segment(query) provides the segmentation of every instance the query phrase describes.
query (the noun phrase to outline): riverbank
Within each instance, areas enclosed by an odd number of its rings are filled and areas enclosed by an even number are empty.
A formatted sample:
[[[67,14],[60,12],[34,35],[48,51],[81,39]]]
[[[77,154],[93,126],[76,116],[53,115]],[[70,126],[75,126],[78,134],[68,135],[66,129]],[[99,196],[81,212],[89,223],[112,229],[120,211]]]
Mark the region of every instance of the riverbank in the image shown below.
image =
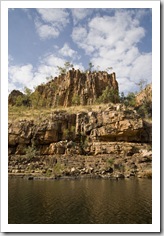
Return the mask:
[[[122,174],[114,176],[104,175],[97,175],[91,174],[80,176],[60,176],[52,177],[38,176],[26,174],[16,174],[10,173],[8,174],[9,178],[19,178],[29,180],[43,180],[41,181],[48,180],[68,180],[85,179],[102,179],[117,180],[127,178],[143,178],[152,179],[152,173],[153,172],[149,171],[150,172],[142,176],[141,175],[137,176],[126,176],[126,177],[123,175]]]
[[[8,168],[9,176],[14,177],[19,177],[29,179],[46,179],[79,178],[105,178],[109,179],[130,178],[134,177],[141,178],[152,178],[152,151],[141,150],[140,153],[130,156],[116,155],[105,155],[107,154],[93,156],[75,155],[58,155],[38,156],[34,158],[28,160],[26,156],[10,156],[9,160],[9,164]]]

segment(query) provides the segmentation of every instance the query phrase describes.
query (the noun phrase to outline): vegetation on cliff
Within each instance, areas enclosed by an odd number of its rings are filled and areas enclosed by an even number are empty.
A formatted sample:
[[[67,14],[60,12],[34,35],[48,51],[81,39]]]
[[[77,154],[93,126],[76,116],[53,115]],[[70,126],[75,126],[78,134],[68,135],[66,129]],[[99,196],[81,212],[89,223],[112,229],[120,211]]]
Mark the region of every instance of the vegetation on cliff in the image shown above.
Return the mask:
[[[60,106],[68,107],[74,105],[94,105],[97,101],[105,103],[110,102],[115,102],[115,103],[119,101],[118,90],[118,85],[117,81],[115,77],[115,73],[109,74],[104,71],[97,71],[92,72],[90,71],[86,72],[82,72],[73,68],[68,71],[64,68],[60,68],[61,72],[59,76],[55,78],[51,77],[46,84],[42,84],[37,87],[33,92],[29,89],[25,87],[24,93],[19,93],[21,92],[15,90],[10,93],[9,98],[9,105],[33,107],[34,108],[42,107],[53,108]],[[106,94],[109,92],[110,95]]]
[[[63,176],[67,175],[80,176],[85,175],[106,178],[110,177],[141,176],[145,176],[150,177],[151,173],[151,94],[149,97],[146,90],[138,94],[130,93],[126,96],[122,93],[119,97],[118,84],[115,77],[115,73],[109,74],[106,72],[92,72],[82,73],[78,70],[71,69],[71,70],[54,79],[52,78],[47,84],[38,86],[34,92],[25,87],[25,94],[18,91],[13,91],[9,96],[9,170],[10,174],[31,174],[35,176]],[[149,89],[149,94],[151,93],[151,89]]]
[[[88,109],[93,110],[97,109],[98,105],[104,106],[104,104],[113,103],[121,103],[128,107],[133,107],[143,118],[147,118],[151,119],[152,113],[152,98],[151,85],[149,85],[143,89],[143,84],[142,80],[139,84],[141,91],[137,93],[130,92],[125,96],[123,92],[119,95],[118,84],[116,80],[115,73],[109,74],[105,71],[96,71],[90,72],[93,66],[91,62],[89,65],[89,70],[86,72],[81,72],[78,70],[74,70],[73,65],[66,61],[65,67],[61,68],[59,66],[60,76],[53,78],[54,77],[47,78],[48,83],[40,85],[33,91],[26,87],[24,89],[24,94],[18,90],[13,90],[9,95],[8,101],[9,103],[9,115],[18,113],[18,115],[24,115],[27,111],[27,118],[29,114],[29,110],[32,110],[32,114],[38,114],[40,109],[45,113],[49,113],[49,110],[63,109],[68,110],[67,108],[68,106],[70,111],[73,109],[77,110],[74,106],[78,106],[78,110],[86,110]]]

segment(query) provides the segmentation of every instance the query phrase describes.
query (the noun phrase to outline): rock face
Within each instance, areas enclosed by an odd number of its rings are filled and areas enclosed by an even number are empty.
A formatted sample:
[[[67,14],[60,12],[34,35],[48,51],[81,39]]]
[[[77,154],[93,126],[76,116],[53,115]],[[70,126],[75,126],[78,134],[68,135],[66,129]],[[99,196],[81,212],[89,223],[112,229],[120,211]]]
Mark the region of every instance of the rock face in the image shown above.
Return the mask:
[[[145,101],[146,100],[148,102],[152,102],[152,84],[150,84],[146,86],[145,89],[144,89],[139,93],[136,95],[136,106],[141,106]]]
[[[98,97],[102,95],[103,91],[107,88],[114,90],[118,95],[118,84],[116,80],[116,76],[115,73],[109,74],[106,72],[101,71],[97,72],[89,72],[85,73],[79,71],[81,70],[76,70],[72,69],[65,74],[56,77],[48,83],[38,86],[34,92],[31,96],[31,99],[35,100],[35,106],[45,106],[50,107],[63,106],[65,107],[73,105],[90,105],[94,103]],[[13,104],[9,98],[9,104],[13,105]]]
[[[93,111],[92,107],[87,111],[76,112],[56,111],[47,116],[42,111],[42,116],[32,120],[21,119],[14,121],[9,121],[8,128],[9,160],[9,174],[14,175],[27,176],[31,179],[38,177],[50,177],[54,178],[70,176],[79,177],[121,178],[137,176],[142,177],[146,176],[151,178],[151,170],[152,154],[151,150],[152,132],[152,127],[150,122],[146,121],[132,108],[126,108],[123,104],[119,104],[116,95],[115,104],[110,103],[103,107],[99,107],[99,110]],[[21,105],[39,107],[56,107],[61,106],[68,107],[74,105],[92,105],[104,92],[118,95],[118,82],[117,84],[115,73],[110,74],[102,71],[85,73],[73,69],[64,74],[56,77],[44,85],[38,86],[35,91],[27,96],[16,90],[12,91],[9,97],[9,104],[14,106],[17,102]],[[137,106],[141,106],[145,98],[151,102],[151,88],[148,88],[136,96]]]
[[[37,171],[41,174],[46,173],[49,168],[51,173],[56,173],[58,167],[60,170],[60,175],[81,175],[85,173],[92,175],[115,176],[136,175],[136,173],[142,173],[145,168],[148,170],[151,169],[151,124],[146,123],[133,109],[126,110],[123,104],[119,104],[113,105],[109,104],[106,110],[95,112],[83,112],[72,114],[65,112],[55,112],[42,121],[36,120],[29,121],[25,120],[9,123],[9,166],[12,167],[15,162],[22,167],[20,173],[26,170],[29,173],[31,173],[26,164],[33,165],[30,170]],[[47,160],[51,160],[51,168],[46,166]],[[25,160],[21,166],[19,160]],[[35,167],[36,163],[35,158],[39,164]],[[11,173],[13,168],[9,168]],[[19,172],[19,168],[15,169]]]
[[[23,96],[23,93],[18,90],[13,90],[9,95],[8,99],[8,103],[11,105],[15,105],[16,103],[16,101],[19,96],[23,98],[24,94]]]

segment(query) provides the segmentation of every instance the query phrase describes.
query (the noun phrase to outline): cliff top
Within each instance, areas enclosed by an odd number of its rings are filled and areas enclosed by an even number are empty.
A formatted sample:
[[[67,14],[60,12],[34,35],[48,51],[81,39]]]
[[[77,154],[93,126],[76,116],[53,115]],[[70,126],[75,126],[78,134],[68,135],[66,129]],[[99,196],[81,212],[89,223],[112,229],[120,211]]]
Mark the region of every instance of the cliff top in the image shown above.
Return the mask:
[[[153,86],[149,85],[143,90],[139,94],[130,93],[127,97],[123,96],[119,96],[119,91],[118,84],[116,78],[116,74],[114,73],[109,74],[105,71],[91,72],[89,71],[84,73],[78,70],[76,70],[72,69],[54,78],[50,77],[48,82],[46,84],[42,84],[37,87],[34,92],[27,88],[26,88],[24,93],[17,90],[13,90],[10,94],[8,99],[9,103],[9,120],[22,119],[36,119],[43,116],[44,117],[51,114],[51,112],[62,112],[73,113],[95,111],[102,111],[106,109],[110,104],[116,104],[120,103],[124,104],[128,110],[130,106],[138,112],[142,117],[151,119],[151,101],[152,87]]]
[[[46,84],[42,84],[37,87],[34,92],[32,92],[26,88],[25,94],[20,94],[20,92],[15,90],[10,93],[9,98],[9,105],[20,105],[36,107],[47,107],[54,108],[60,106],[66,107],[74,105],[91,105],[95,104],[99,100],[105,100],[101,102],[118,102],[118,84],[115,73],[108,74],[107,72],[103,71],[93,72],[89,71],[84,73],[79,70],[72,69],[66,72],[61,74],[57,77],[50,77],[50,82],[49,80]],[[109,93],[108,97],[103,98],[104,93]]]

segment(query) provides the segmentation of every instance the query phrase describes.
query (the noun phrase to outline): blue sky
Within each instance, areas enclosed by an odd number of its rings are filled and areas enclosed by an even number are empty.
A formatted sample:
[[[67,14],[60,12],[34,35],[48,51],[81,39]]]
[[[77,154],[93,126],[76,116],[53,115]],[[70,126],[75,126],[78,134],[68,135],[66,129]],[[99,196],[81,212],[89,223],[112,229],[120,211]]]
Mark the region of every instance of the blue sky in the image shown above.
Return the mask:
[[[66,61],[72,62],[75,68],[86,70],[90,61],[94,65],[94,69],[105,70],[109,67],[114,68],[108,72],[114,71],[119,85],[119,91],[127,93],[132,91],[134,92],[139,89],[138,82],[143,79],[150,83],[152,78],[152,14],[151,9],[140,8],[136,9],[88,8],[71,9],[63,8],[44,8],[38,9],[28,8],[19,8],[15,9],[11,8],[8,12],[8,22],[9,82],[9,91],[16,89],[22,90],[26,86],[32,89],[39,84],[46,82],[46,77],[58,75],[58,71],[57,66],[63,66]]]

